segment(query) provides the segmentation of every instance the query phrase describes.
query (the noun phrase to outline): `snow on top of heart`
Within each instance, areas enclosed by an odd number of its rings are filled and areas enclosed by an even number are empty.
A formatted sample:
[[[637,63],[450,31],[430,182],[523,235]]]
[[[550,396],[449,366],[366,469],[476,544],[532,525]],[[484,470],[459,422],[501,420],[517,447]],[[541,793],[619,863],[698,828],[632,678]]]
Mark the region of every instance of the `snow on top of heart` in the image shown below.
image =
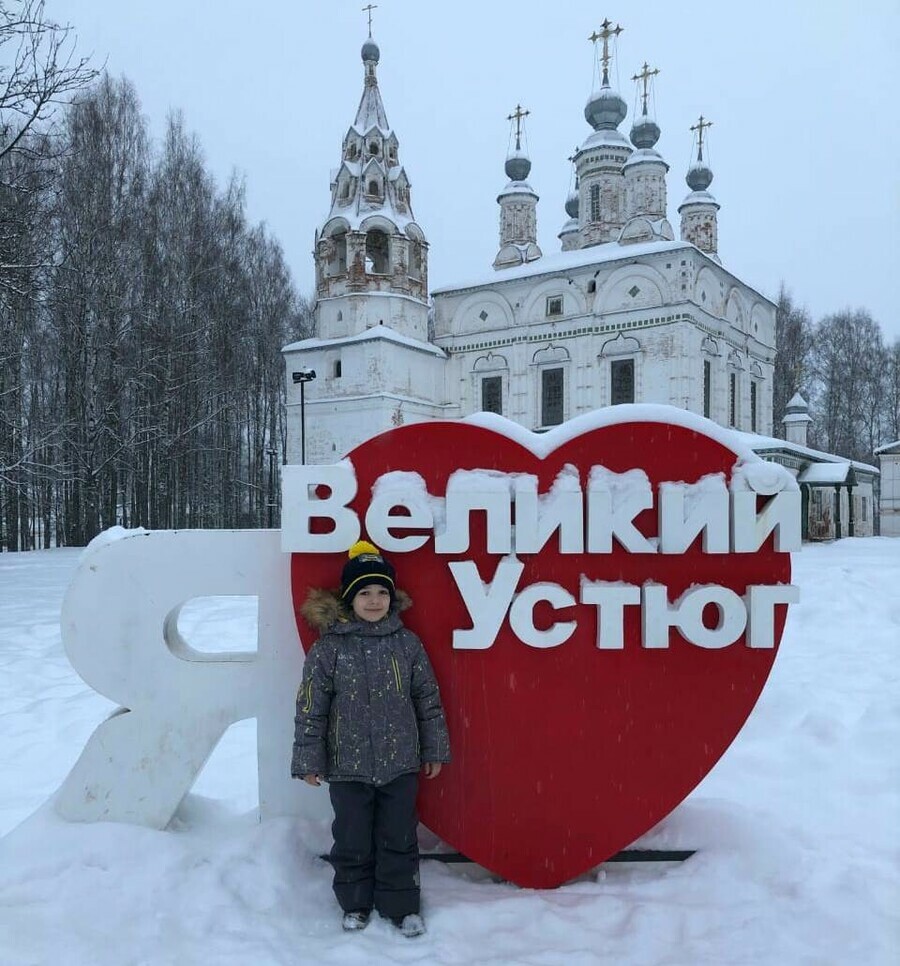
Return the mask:
[[[623,404],[595,410],[574,417],[546,432],[535,433],[497,414],[482,412],[474,414],[462,420],[464,424],[482,427],[516,441],[536,455],[544,457],[565,443],[592,430],[628,423],[644,422],[669,424],[688,429],[714,439],[748,462],[761,461],[747,442],[735,433],[702,416],[671,406],[659,404]]]

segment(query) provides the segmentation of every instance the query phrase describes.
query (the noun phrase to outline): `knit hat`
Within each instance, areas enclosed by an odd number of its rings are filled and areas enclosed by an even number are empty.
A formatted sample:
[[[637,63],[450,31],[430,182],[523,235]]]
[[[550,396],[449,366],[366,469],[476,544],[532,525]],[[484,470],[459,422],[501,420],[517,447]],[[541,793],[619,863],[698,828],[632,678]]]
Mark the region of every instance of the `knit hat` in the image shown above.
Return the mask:
[[[395,571],[392,565],[384,559],[377,547],[366,541],[359,541],[351,547],[348,553],[349,560],[343,568],[341,582],[341,598],[349,606],[357,592],[370,583],[386,587],[390,591],[392,605],[395,597]]]

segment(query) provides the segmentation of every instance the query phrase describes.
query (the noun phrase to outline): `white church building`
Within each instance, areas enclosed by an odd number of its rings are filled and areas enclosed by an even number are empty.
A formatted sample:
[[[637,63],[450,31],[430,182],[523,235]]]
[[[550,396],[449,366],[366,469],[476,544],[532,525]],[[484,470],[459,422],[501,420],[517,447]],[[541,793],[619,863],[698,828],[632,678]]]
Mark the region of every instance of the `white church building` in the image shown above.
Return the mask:
[[[405,423],[464,417],[479,411],[497,412],[531,430],[542,431],[598,407],[630,402],[671,404],[748,434],[760,455],[786,464],[801,477],[812,463],[851,463],[806,448],[807,416],[802,406],[786,417],[787,441],[773,438],[772,391],[775,356],[775,303],[724,267],[717,251],[718,204],[709,190],[714,175],[702,157],[708,121],[698,120],[698,156],[687,172],[687,193],[679,205],[679,239],[668,219],[667,164],[655,148],[661,131],[646,109],[653,72],[645,65],[640,75],[643,111],[626,137],[619,129],[628,112],[623,98],[609,86],[610,42],[621,30],[606,22],[593,39],[602,44],[600,84],[584,108],[589,131],[573,158],[576,187],[567,200],[559,252],[543,254],[537,242],[537,195],[528,182],[531,163],[521,144],[522,109],[515,111],[516,143],[504,166],[508,181],[498,195],[500,234],[497,256],[484,276],[429,290],[427,234],[413,216],[410,180],[399,159],[399,139],[389,124],[377,82],[379,48],[370,37],[362,46],[363,91],[357,113],[343,140],[340,164],[332,176],[330,211],[314,237],[316,336],[284,347],[288,387],[288,462],[332,463],[374,433]],[[872,532],[874,467],[854,463],[844,520],[856,499],[855,533]],[[833,481],[827,497],[841,502],[840,481]],[[807,503],[811,514],[817,506],[810,488]]]

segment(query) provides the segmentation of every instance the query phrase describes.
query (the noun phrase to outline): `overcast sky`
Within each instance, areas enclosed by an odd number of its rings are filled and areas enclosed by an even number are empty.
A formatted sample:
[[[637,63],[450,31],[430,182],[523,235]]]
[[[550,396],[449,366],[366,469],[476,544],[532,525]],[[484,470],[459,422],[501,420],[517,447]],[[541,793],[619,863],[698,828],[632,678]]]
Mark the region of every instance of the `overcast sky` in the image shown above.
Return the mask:
[[[715,177],[710,189],[719,202],[719,250],[724,266],[764,294],[775,296],[781,279],[815,319],[848,306],[868,308],[890,339],[900,338],[900,199],[898,118],[900,7],[896,0],[788,0],[741,3],[653,0],[601,4],[586,1],[379,0],[372,32],[382,51],[378,77],[389,120],[400,141],[400,158],[411,180],[414,212],[429,241],[431,287],[490,275],[498,237],[497,193],[504,187],[510,113],[519,102],[532,112],[526,122],[532,172],[529,180],[539,195],[538,240],[545,253],[558,251],[571,166],[566,159],[591,131],[582,116],[595,68],[589,36],[606,17],[622,26],[611,80],[630,108],[620,128],[627,136],[635,115],[634,76],[645,61],[660,70],[655,89],[656,118],[663,132],[657,147],[669,164],[669,218],[678,236],[678,206],[688,191],[684,179],[692,148],[691,126],[701,113],[712,121],[708,155]],[[312,235],[328,211],[330,171],[339,163],[341,139],[354,118],[363,84],[359,50],[367,32],[362,0],[270,0],[255,7],[240,0],[47,0],[48,15],[77,28],[80,49],[135,84],[155,140],[161,139],[168,110],[181,108],[221,186],[235,169],[246,178],[250,218],[265,222],[282,244],[300,290],[312,293]]]

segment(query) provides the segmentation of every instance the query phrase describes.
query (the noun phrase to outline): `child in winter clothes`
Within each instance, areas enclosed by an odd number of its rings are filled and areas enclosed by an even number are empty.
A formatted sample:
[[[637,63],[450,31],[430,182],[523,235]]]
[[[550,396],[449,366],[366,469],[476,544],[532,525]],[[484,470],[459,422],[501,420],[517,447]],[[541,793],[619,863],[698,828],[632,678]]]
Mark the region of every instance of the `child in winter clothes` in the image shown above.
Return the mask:
[[[448,734],[438,687],[420,639],[403,625],[398,613],[411,602],[395,585],[395,570],[373,545],[362,541],[351,548],[338,593],[312,589],[300,611],[309,623],[325,632],[308,653],[298,694],[291,775],[317,787],[323,778],[327,781],[334,810],[332,861],[334,872],[333,890],[344,913],[343,928],[349,930],[365,928],[373,908],[412,938],[426,931],[420,912],[416,801],[419,770],[433,779],[450,758]]]

